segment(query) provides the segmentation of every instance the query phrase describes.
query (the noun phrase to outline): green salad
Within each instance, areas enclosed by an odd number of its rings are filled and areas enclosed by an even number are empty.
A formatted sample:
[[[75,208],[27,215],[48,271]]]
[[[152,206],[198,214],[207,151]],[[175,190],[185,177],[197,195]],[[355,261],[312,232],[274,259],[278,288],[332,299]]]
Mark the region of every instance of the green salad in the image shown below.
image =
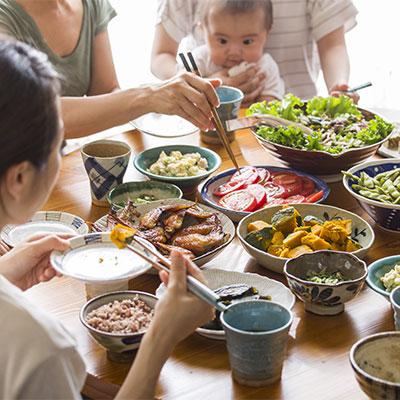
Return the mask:
[[[257,127],[257,134],[263,138],[274,143],[298,149],[323,151],[333,154],[339,154],[351,148],[358,148],[378,143],[387,137],[393,129],[393,125],[376,116],[373,120],[367,121],[350,98],[342,95],[338,97],[315,97],[305,102],[291,94],[287,94],[282,101],[272,101],[267,105],[265,101],[252,104],[247,111],[247,115],[271,114],[291,121],[300,123],[313,130],[313,134],[309,135],[292,126],[275,128],[267,126]]]

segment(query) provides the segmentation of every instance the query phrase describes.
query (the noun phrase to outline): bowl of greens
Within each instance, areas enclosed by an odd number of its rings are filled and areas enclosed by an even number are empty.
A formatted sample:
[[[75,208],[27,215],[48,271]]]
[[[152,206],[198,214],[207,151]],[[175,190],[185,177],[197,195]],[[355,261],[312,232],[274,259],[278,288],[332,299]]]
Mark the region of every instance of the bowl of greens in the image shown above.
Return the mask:
[[[269,103],[261,102],[252,104],[247,111],[247,115],[261,115],[270,114],[295,122],[303,124],[312,130],[313,134],[307,134],[292,126],[273,127],[262,125],[252,128],[253,133],[263,147],[284,164],[296,169],[315,174],[316,170],[321,175],[331,175],[338,174],[342,169],[347,169],[373,155],[379,147],[390,135],[393,129],[393,125],[371,111],[357,107],[350,98],[345,96],[321,98],[323,97],[315,97],[307,101],[303,101],[291,94],[287,94],[282,101],[274,101]]]

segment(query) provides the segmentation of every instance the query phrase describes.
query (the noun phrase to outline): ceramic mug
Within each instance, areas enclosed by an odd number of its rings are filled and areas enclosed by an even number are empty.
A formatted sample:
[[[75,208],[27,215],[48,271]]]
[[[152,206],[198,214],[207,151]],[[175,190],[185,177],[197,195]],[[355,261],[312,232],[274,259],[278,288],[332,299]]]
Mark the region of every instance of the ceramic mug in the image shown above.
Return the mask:
[[[93,204],[100,206],[109,206],[107,198],[108,192],[114,187],[122,183],[123,177],[127,168],[131,152],[130,146],[124,142],[112,140],[98,140],[84,145],[81,149],[81,153],[84,165],[89,178],[91,191],[91,196]]]
[[[399,286],[392,291],[390,295],[390,300],[394,311],[394,315],[395,329],[400,332],[400,286]]]
[[[292,323],[293,317],[289,309],[277,303],[265,300],[255,300],[251,301],[245,301],[233,304],[221,314],[220,319],[226,334],[226,340],[233,379],[239,383],[247,386],[258,387],[269,385],[280,380],[285,353],[289,330]]]
[[[226,130],[225,122],[228,120],[237,118],[239,114],[240,106],[244,96],[242,91],[236,88],[228,86],[221,86],[216,89],[216,91],[220,101],[220,106],[216,109],[219,116],[222,124],[225,129]],[[205,143],[222,144],[217,133],[215,130],[211,130],[207,131],[201,131],[201,138]],[[228,140],[231,142],[235,137],[235,131],[226,131],[227,134]]]

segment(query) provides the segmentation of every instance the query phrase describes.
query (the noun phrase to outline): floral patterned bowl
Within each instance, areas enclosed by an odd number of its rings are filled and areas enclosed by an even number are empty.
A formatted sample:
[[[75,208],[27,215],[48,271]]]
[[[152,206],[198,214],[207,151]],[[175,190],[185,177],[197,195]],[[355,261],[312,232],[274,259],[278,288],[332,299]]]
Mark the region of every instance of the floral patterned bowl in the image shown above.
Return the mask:
[[[344,303],[355,297],[360,291],[367,276],[367,268],[365,263],[354,255],[349,253],[324,250],[301,255],[293,259],[289,259],[284,266],[284,273],[291,289],[299,299],[305,303],[305,309],[319,315],[336,315],[344,310]],[[347,280],[335,284],[319,283],[306,280],[307,276],[312,273],[319,273],[323,271],[327,274],[333,274],[339,271]]]

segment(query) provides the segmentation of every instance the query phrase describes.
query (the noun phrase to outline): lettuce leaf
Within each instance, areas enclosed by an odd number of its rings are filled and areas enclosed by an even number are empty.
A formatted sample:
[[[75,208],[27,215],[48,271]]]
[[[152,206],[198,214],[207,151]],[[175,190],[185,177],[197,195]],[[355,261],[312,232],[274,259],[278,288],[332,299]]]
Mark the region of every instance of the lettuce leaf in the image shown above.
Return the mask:
[[[307,102],[307,109],[306,107],[307,114],[320,117],[326,115],[333,119],[338,116],[346,114],[362,116],[361,112],[359,112],[356,106],[351,98],[341,95],[338,98],[334,97],[329,97],[325,98],[319,97],[315,97],[311,99]]]

